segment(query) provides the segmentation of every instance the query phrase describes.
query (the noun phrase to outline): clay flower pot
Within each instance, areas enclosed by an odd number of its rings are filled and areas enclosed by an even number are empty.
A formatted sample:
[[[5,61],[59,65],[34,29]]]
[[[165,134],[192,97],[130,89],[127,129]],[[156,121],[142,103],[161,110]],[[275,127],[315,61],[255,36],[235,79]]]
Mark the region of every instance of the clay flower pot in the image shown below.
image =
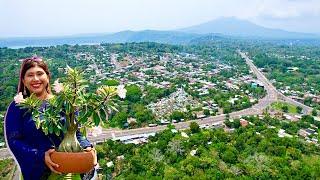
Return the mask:
[[[77,153],[69,152],[54,152],[50,155],[53,162],[59,165],[59,167],[54,169],[60,172],[65,173],[84,173],[88,172],[93,169],[94,165],[94,157],[93,152],[75,152]]]

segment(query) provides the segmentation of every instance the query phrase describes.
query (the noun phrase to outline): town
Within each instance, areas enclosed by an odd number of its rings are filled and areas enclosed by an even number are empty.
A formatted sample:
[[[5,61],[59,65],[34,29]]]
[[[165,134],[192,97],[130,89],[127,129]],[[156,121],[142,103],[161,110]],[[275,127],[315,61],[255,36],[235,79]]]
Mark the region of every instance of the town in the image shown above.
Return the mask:
[[[96,135],[89,128],[87,136],[98,148],[112,142],[118,144],[117,146],[147,146],[164,133],[171,133],[171,136],[180,136],[185,139],[192,139],[194,134],[202,132],[223,132],[232,136],[245,129],[253,132],[258,136],[265,136],[261,128],[281,139],[303,140],[307,144],[319,147],[319,130],[320,124],[318,100],[319,94],[316,86],[311,85],[307,93],[303,95],[296,84],[289,85],[272,77],[272,72],[260,65],[259,59],[248,51],[244,51],[238,48],[220,49],[212,45],[209,52],[203,53],[201,49],[184,49],[178,46],[165,45],[154,43],[134,43],[130,44],[105,44],[85,46],[72,46],[68,45],[46,48],[31,48],[46,55],[49,63],[53,66],[52,70],[54,78],[64,76],[66,64],[81,69],[89,82],[94,85],[89,87],[89,91],[102,84],[111,86],[124,85],[127,90],[126,99],[119,101],[118,111],[111,113],[105,122],[100,134]],[[115,157],[101,162],[102,167],[100,171],[105,173],[127,158],[126,153],[117,153]],[[0,157],[4,159],[11,156],[6,148],[6,144],[1,142]],[[192,156],[196,156],[200,151],[196,148],[187,153]],[[11,68],[19,68],[19,63],[9,61]],[[298,69],[292,68],[285,73],[297,73]],[[213,141],[204,141],[208,146],[213,144]],[[61,58],[59,51],[67,52]],[[154,154],[161,154],[157,149]],[[12,85],[4,83],[13,89]],[[6,96],[5,101],[11,101]]]

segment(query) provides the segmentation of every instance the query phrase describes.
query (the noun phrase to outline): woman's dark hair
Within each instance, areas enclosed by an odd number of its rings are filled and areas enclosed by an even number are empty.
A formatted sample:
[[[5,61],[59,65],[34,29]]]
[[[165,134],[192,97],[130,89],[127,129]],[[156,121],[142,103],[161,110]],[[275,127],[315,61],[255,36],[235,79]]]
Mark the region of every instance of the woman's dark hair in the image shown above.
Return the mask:
[[[27,89],[23,83],[23,79],[28,69],[38,66],[44,70],[50,81],[51,76],[47,65],[40,57],[34,56],[34,57],[23,59],[22,62],[20,72],[18,88],[18,93],[22,92],[22,94],[25,90],[26,94],[23,95],[27,97],[31,95],[30,94],[29,90]],[[50,83],[47,84],[46,90],[48,94],[51,94],[51,90]]]

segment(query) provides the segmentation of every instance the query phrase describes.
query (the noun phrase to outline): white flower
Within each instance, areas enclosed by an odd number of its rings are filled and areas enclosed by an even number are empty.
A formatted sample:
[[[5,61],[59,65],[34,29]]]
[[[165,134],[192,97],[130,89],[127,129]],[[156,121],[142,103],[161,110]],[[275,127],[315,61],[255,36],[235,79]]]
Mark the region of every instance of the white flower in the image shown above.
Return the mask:
[[[124,155],[120,155],[122,156],[117,156],[117,160],[123,160],[124,159]]]
[[[185,132],[181,132],[181,136],[186,138],[190,138],[189,137]]]
[[[59,83],[59,79],[58,79],[54,82],[53,86],[54,84],[54,89],[56,93],[59,93],[64,90],[63,84],[61,83]]]
[[[91,130],[91,135],[95,137],[96,137],[101,134],[102,134],[102,127],[100,126],[95,126],[97,127],[93,127]]]
[[[192,150],[190,153],[191,157],[192,156],[196,155],[197,152],[197,148],[196,150]]]
[[[14,101],[18,104],[24,102],[25,100],[23,97],[22,92],[20,92],[15,96],[14,97]]]
[[[111,161],[106,164],[108,168],[109,167],[110,167],[114,165],[112,161]]]
[[[127,91],[124,87],[124,85],[118,85],[117,88],[117,93],[120,98],[124,99],[126,97],[126,93]]]
[[[175,129],[171,129],[172,134],[173,133],[177,133],[178,131]]]

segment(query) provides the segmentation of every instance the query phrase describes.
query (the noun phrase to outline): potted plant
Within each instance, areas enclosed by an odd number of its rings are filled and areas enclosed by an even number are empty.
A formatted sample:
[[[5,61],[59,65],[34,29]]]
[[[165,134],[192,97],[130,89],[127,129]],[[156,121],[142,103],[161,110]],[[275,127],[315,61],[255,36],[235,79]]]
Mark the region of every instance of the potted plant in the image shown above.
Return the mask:
[[[79,128],[84,129],[89,127],[98,126],[105,122],[108,118],[108,114],[115,109],[116,112],[119,99],[116,97],[125,98],[126,92],[123,85],[116,86],[101,86],[93,93],[87,92],[88,85],[87,81],[83,78],[83,73],[76,69],[71,68],[67,66],[67,70],[66,77],[62,79],[62,83],[60,83],[58,78],[54,83],[54,89],[56,93],[53,97],[47,100],[45,108],[41,108],[43,105],[43,101],[39,99],[33,94],[27,98],[20,101],[19,105],[23,108],[28,108],[31,112],[37,128],[42,130],[46,134],[53,133],[59,136],[62,132],[64,137],[61,143],[51,157],[54,162],[60,165],[58,171],[65,173],[69,173],[68,176],[72,175],[72,179],[80,178],[79,174],[90,170],[93,166],[93,155],[89,152],[84,152],[76,137],[76,132]],[[58,162],[60,154],[64,153],[68,153],[67,158],[62,158],[62,162]],[[80,167],[79,161],[82,159],[89,163],[84,167]],[[65,116],[65,122],[60,121],[62,116]],[[57,175],[53,174],[50,176],[53,180]],[[68,165],[73,165],[73,167],[65,169]],[[69,162],[66,160],[72,160]]]

